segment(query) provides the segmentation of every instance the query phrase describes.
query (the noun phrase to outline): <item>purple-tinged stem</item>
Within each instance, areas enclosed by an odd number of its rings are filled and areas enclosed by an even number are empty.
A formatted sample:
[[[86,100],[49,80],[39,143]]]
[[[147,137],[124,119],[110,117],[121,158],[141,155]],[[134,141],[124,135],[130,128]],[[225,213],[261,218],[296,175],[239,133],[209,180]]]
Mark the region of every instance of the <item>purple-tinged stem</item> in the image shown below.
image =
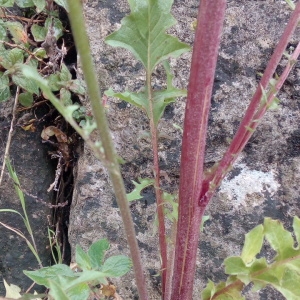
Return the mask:
[[[175,253],[175,257],[174,274],[172,286],[172,300],[192,299],[192,293],[194,280],[197,250],[200,226],[205,207],[200,207],[197,202],[201,193],[203,174],[203,168],[208,118],[211,100],[212,90],[221,34],[224,19],[226,4],[226,0],[213,1],[209,0],[201,0],[199,8],[192,59],[190,78],[185,116],[181,160],[180,184],[179,197],[179,212]]]
[[[243,119],[230,145],[219,164],[211,174],[203,181],[202,192],[199,198],[199,205],[207,205],[216,190],[226,175],[252,135],[260,120],[262,118],[277,92],[278,92],[292,68],[291,62],[298,59],[299,53],[298,46],[292,56],[285,70],[278,81],[275,87],[270,89],[270,96],[267,102],[262,107],[261,102],[263,95],[263,91],[267,91],[270,82],[290,40],[300,20],[300,0],[296,6],[276,48],[267,66],[264,74],[254,95]]]

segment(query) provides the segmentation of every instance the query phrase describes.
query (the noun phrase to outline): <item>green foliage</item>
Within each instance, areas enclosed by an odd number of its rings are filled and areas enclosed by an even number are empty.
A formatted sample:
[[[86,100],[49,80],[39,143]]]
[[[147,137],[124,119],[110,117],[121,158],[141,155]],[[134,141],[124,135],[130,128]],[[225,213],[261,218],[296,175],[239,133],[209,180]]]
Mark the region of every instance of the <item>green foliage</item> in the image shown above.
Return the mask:
[[[132,192],[128,193],[127,195],[127,199],[129,202],[137,200],[142,199],[142,198],[141,194],[140,194],[143,189],[154,184],[154,180],[153,179],[145,178],[144,179],[140,178],[137,180],[140,182],[132,181],[135,187]]]
[[[122,255],[112,256],[104,260],[105,253],[109,248],[109,242],[105,239],[101,239],[91,245],[87,253],[79,246],[76,247],[76,262],[81,271],[78,270],[74,271],[69,267],[63,264],[57,264],[53,266],[44,268],[34,271],[24,271],[24,274],[33,280],[33,281],[50,289],[49,293],[54,299],[81,300],[89,299],[88,298],[92,290],[95,291],[97,284],[107,284],[106,277],[119,277],[127,273],[130,269],[132,265],[131,260],[127,257]]]
[[[106,42],[110,45],[116,47],[122,47],[131,51],[138,60],[142,62],[145,68],[148,72],[152,72],[157,64],[171,56],[176,57],[190,49],[186,44],[182,43],[175,37],[166,34],[165,31],[176,23],[174,17],[169,13],[174,0],[157,1],[159,0],[128,0],[129,3],[131,14],[123,19],[121,28],[107,37]]]
[[[173,87],[172,82],[173,78],[171,74],[169,64],[165,61],[170,57],[177,57],[183,53],[190,50],[189,46],[181,42],[175,37],[166,34],[165,31],[177,22],[170,13],[170,9],[173,1],[168,0],[163,2],[156,0],[147,1],[145,0],[141,1],[129,0],[131,14],[123,19],[121,28],[107,37],[106,42],[110,45],[116,47],[122,47],[132,52],[135,57],[142,63],[149,77],[155,67],[160,63],[164,61],[163,65],[167,75],[167,89],[156,91],[149,93],[149,87],[151,90],[150,82],[147,82],[147,87],[141,92],[135,93],[127,91],[122,93],[114,93],[111,89],[105,92],[106,96],[116,97],[136,106],[144,111],[150,120],[152,119],[156,127],[163,114],[165,107],[172,102],[174,102],[176,97],[186,96],[186,91]]]
[[[13,1],[0,0],[0,6],[3,9],[16,5],[22,8],[26,8],[28,16],[34,18],[39,18],[39,23],[32,22],[28,27],[18,20],[14,21],[10,21],[0,20],[0,39],[2,42],[0,45],[0,65],[6,72],[0,72],[0,102],[8,100],[11,97],[10,86],[18,86],[22,89],[19,98],[19,103],[25,107],[29,107],[34,104],[34,100],[41,98],[38,86],[34,80],[26,77],[20,71],[20,65],[25,64],[29,65],[42,72],[46,65],[50,62],[50,71],[56,60],[60,60],[60,56],[54,57],[59,51],[56,45],[56,41],[62,36],[64,31],[62,23],[55,15],[58,15],[57,11],[51,12],[51,17],[46,9],[48,1],[42,0],[11,0]],[[72,80],[71,74],[65,65],[61,63],[60,70],[56,72],[54,77],[51,77],[53,91],[59,91],[60,97],[64,103],[72,104],[71,98],[72,94],[81,95],[85,94],[85,85],[79,80]],[[56,3],[62,6],[66,9],[67,5],[65,0],[57,0]],[[31,31],[33,38],[36,43],[29,42],[28,29]],[[57,48],[54,53],[48,52],[49,48],[53,49]],[[28,8],[34,8],[35,10],[28,10]],[[59,68],[56,65],[53,70]],[[37,44],[39,46],[32,46]]]
[[[263,225],[259,225],[246,234],[244,246],[240,257],[236,256],[230,257],[224,260],[226,274],[230,275],[226,283],[222,282],[216,286],[210,281],[201,295],[203,300],[214,299],[230,299],[235,300],[240,299],[244,299],[241,294],[244,286],[253,283],[252,290],[256,291],[269,285],[271,285],[281,293],[286,299],[293,300],[299,299],[300,295],[299,285],[300,279],[300,219],[294,216],[293,225],[294,234],[296,238],[297,247],[294,246],[295,240],[290,232],[284,229],[283,224],[277,220],[273,220],[269,218],[265,218]],[[263,243],[264,238],[276,253],[276,254],[269,263],[264,257],[260,258],[255,257],[260,253]]]

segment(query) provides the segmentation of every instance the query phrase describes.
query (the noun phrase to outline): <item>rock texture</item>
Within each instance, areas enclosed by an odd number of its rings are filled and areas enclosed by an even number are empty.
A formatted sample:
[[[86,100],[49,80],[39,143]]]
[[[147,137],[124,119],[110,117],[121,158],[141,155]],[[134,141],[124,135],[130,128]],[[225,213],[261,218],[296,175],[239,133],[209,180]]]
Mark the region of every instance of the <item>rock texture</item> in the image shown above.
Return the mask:
[[[50,265],[50,257],[49,242],[47,233],[47,229],[51,215],[51,210],[46,204],[51,203],[52,193],[47,193],[47,189],[54,180],[54,171],[49,159],[47,151],[50,150],[42,144],[40,135],[42,129],[40,125],[35,132],[24,131],[21,127],[17,125],[14,130],[9,154],[12,164],[15,169],[19,179],[21,187],[25,194],[26,208],[35,239],[38,253],[45,267]],[[5,295],[5,291],[3,283],[3,278],[10,284],[18,285],[24,293],[33,282],[23,274],[23,270],[33,270],[39,268],[38,264],[36,259],[28,247],[24,239],[1,225],[0,230],[0,295]],[[23,213],[20,201],[14,189],[14,184],[6,171],[0,189],[0,209],[7,208],[17,210],[23,215]],[[0,162],[2,167],[4,151],[5,148],[12,115],[12,102],[8,101],[0,104],[0,127],[1,131]],[[1,213],[0,218],[1,222],[21,231],[29,240],[30,238],[22,219],[14,213]],[[30,194],[41,200],[37,201],[26,193]],[[36,286],[33,289],[39,291],[45,291]],[[36,116],[32,115],[30,118],[39,117],[39,112],[36,112]],[[21,117],[22,113],[17,116]]]
[[[211,216],[204,228],[199,245],[199,257],[195,282],[194,299],[199,299],[200,292],[209,278],[215,282],[225,278],[222,263],[227,256],[240,253],[245,233],[261,222],[266,216],[282,220],[289,229],[293,215],[300,216],[299,198],[300,158],[300,134],[299,123],[300,93],[299,76],[300,68],[298,63],[279,95],[281,102],[280,108],[275,111],[269,111],[230,174],[226,178],[208,209],[207,214]],[[225,24],[215,80],[215,85],[209,127],[206,161],[207,168],[220,159],[233,135],[257,85],[258,79],[257,73],[263,71],[289,17],[290,10],[284,1],[275,1],[233,0],[228,2]],[[84,149],[75,172],[76,180],[70,220],[69,235],[72,248],[78,243],[86,249],[92,242],[100,238],[108,238],[111,244],[110,254],[128,253],[119,213],[106,171],[87,148]],[[109,47],[103,43],[103,38],[120,26],[120,21],[129,11],[127,2],[123,0],[117,2],[89,0],[84,7],[92,49],[97,70],[103,75],[98,79],[105,88],[112,87],[115,91],[138,90],[143,85],[144,75],[141,65],[126,51]],[[109,99],[108,114],[111,130],[118,152],[127,161],[122,167],[124,179],[129,192],[133,186],[130,180],[135,180],[139,177],[152,177],[152,161],[149,141],[142,133],[148,129],[146,117],[137,109],[115,99]],[[155,276],[159,270],[159,259],[157,240],[154,232],[155,207],[153,190],[149,188],[144,191],[142,200],[131,205],[132,214],[136,225],[137,236],[148,277],[148,284],[152,299],[160,299],[159,288],[159,278]],[[176,103],[168,107],[160,124],[162,135],[160,146],[161,168],[169,174],[163,178],[163,187],[166,191],[175,192],[178,188],[180,149],[180,133],[171,124],[182,124],[185,104],[184,99],[179,99]],[[173,13],[179,23],[169,31],[182,41],[192,45],[193,39],[192,23],[196,18],[199,1],[192,0],[174,2]],[[186,88],[189,74],[190,52],[175,60],[171,60],[172,69],[175,76],[174,83],[179,87]],[[113,279],[123,299],[138,299],[132,273],[118,280]],[[246,298],[251,300],[262,299],[284,299],[281,295],[269,287],[257,293],[245,291]],[[159,66],[154,76],[155,84],[158,88],[163,86],[164,72]],[[300,38],[299,30],[291,42],[291,46]]]

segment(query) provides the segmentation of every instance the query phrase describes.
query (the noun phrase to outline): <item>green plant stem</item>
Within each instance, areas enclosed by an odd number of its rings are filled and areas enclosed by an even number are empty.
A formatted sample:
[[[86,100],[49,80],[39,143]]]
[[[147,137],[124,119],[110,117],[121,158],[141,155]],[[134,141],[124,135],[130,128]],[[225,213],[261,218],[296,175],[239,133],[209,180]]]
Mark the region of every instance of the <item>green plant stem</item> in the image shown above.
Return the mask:
[[[238,156],[242,151],[252,135],[271,103],[287,77],[299,55],[299,44],[291,56],[287,65],[284,71],[277,82],[275,86],[270,88],[270,94],[267,101],[261,105],[261,101],[263,96],[263,91],[267,91],[270,82],[290,40],[300,20],[300,2],[298,2],[284,31],[278,44],[275,49],[273,54],[260,81],[259,85],[254,95],[242,121],[229,147],[217,167],[203,182],[202,192],[198,201],[203,203],[200,205],[206,205],[213,196],[216,190],[236,160]]]
[[[105,158],[108,163],[107,166],[123,221],[125,232],[131,253],[137,286],[140,299],[144,300],[148,299],[146,283],[137,242],[133,223],[127,199],[124,185],[119,166],[107,123],[104,109],[102,105],[102,101],[98,84],[97,77],[94,67],[90,50],[88,37],[86,32],[84,19],[82,11],[82,5],[79,0],[68,0],[69,10],[69,15],[76,46],[80,56],[81,65],[87,86],[87,89],[91,103],[94,116],[102,143],[104,150]]]
[[[157,126],[155,125],[153,111],[153,96],[151,84],[151,73],[147,71],[146,77],[146,81],[147,91],[149,102],[149,110],[150,128],[152,148],[153,153],[154,171],[154,184],[156,200],[157,207],[158,223],[158,228],[160,251],[162,263],[161,267],[162,279],[162,299],[164,299],[167,265],[167,250],[166,235],[164,215],[164,205],[162,197],[162,192],[160,186],[160,170],[159,166],[158,145],[158,137]]]
[[[192,59],[185,116],[180,171],[179,204],[179,212],[175,254],[175,260],[174,273],[172,287],[172,300],[192,299],[193,288],[200,227],[205,208],[204,206],[198,206],[198,200],[201,193],[203,174],[203,169],[206,139],[207,126],[215,71],[226,5],[226,0],[213,1],[209,0],[201,0],[198,12],[197,24]]]

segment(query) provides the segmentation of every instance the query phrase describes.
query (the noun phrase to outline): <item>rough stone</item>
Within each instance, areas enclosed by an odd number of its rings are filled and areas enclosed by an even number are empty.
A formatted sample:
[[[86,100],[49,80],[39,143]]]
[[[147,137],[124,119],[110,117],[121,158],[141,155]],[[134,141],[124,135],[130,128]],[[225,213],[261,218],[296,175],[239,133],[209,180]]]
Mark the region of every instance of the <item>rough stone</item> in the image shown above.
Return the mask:
[[[51,209],[47,205],[51,203],[52,193],[47,193],[47,189],[54,180],[54,171],[47,152],[49,149],[43,145],[40,136],[42,128],[40,125],[35,132],[26,131],[18,125],[15,126],[9,153],[10,159],[19,179],[21,187],[25,195],[26,210],[32,229],[39,255],[44,266],[49,266],[51,262],[47,229],[51,215]],[[0,291],[0,295],[5,295],[5,291],[3,283],[3,278],[10,284],[18,285],[24,293],[31,286],[32,281],[23,274],[23,270],[36,270],[39,266],[36,259],[28,247],[25,240],[10,230],[0,225],[0,274],[1,278]],[[20,201],[14,189],[14,184],[6,171],[0,189],[0,209],[13,209],[24,215]],[[3,158],[10,124],[12,115],[12,102],[8,101],[0,104],[0,128],[1,132],[0,161],[2,167]],[[30,237],[20,216],[13,213],[4,213],[0,212],[0,219],[1,222],[21,231],[31,243]],[[45,288],[34,285],[34,290],[43,292]],[[30,195],[38,198],[38,201]],[[39,112],[36,112],[37,116],[39,116]],[[31,118],[36,117],[32,114]],[[22,117],[19,113],[18,117]]]
[[[231,172],[224,181],[206,212],[210,217],[204,228],[199,245],[199,257],[195,281],[194,299],[199,299],[200,292],[209,278],[215,282],[225,278],[222,263],[227,256],[239,254],[243,245],[244,234],[263,221],[264,216],[279,219],[290,229],[293,216],[300,216],[299,199],[299,141],[300,137],[299,122],[299,62],[278,96],[282,102],[278,110],[268,112]],[[221,158],[241,119],[258,82],[258,73],[263,71],[290,15],[290,10],[284,1],[263,0],[265,1],[233,0],[228,2],[225,24],[218,61],[209,127],[206,158],[206,167],[210,166]],[[94,241],[100,238],[108,238],[111,244],[110,254],[128,253],[119,213],[106,171],[87,148],[84,148],[76,169],[76,180],[70,222],[69,235],[72,248],[78,243],[86,249]],[[127,2],[123,0],[117,2],[89,0],[84,8],[92,50],[101,86],[105,89],[111,87],[116,91],[139,90],[143,84],[145,75],[140,64],[125,50],[111,48],[103,43],[103,38],[119,27],[121,19],[129,10]],[[152,160],[149,140],[143,137],[143,132],[148,130],[147,118],[134,107],[114,99],[109,99],[108,116],[112,135],[118,152],[127,162],[121,167],[128,192],[133,188],[131,180],[152,176]],[[148,287],[151,292],[151,299],[159,299],[159,279],[154,276],[159,270],[159,259],[157,237],[153,234],[155,214],[154,193],[150,188],[144,192],[142,201],[131,204],[131,208],[144,265],[148,276]],[[184,99],[180,99],[167,109],[159,126],[163,137],[160,142],[160,156],[161,168],[169,174],[163,178],[163,188],[167,191],[176,192],[178,188],[180,150],[180,133],[172,124],[182,124],[185,104]],[[193,32],[191,26],[197,15],[198,1],[193,0],[175,1],[172,11],[179,23],[169,31],[182,41],[192,45],[193,41]],[[175,60],[170,60],[176,86],[186,88],[189,74],[190,52]],[[138,299],[132,272],[118,280],[113,279],[123,299]],[[269,287],[256,294],[246,289],[245,293],[246,299],[284,299],[279,293]],[[154,75],[154,80],[157,87],[163,87],[163,70],[159,66]],[[293,46],[300,36],[298,31],[291,43]]]

